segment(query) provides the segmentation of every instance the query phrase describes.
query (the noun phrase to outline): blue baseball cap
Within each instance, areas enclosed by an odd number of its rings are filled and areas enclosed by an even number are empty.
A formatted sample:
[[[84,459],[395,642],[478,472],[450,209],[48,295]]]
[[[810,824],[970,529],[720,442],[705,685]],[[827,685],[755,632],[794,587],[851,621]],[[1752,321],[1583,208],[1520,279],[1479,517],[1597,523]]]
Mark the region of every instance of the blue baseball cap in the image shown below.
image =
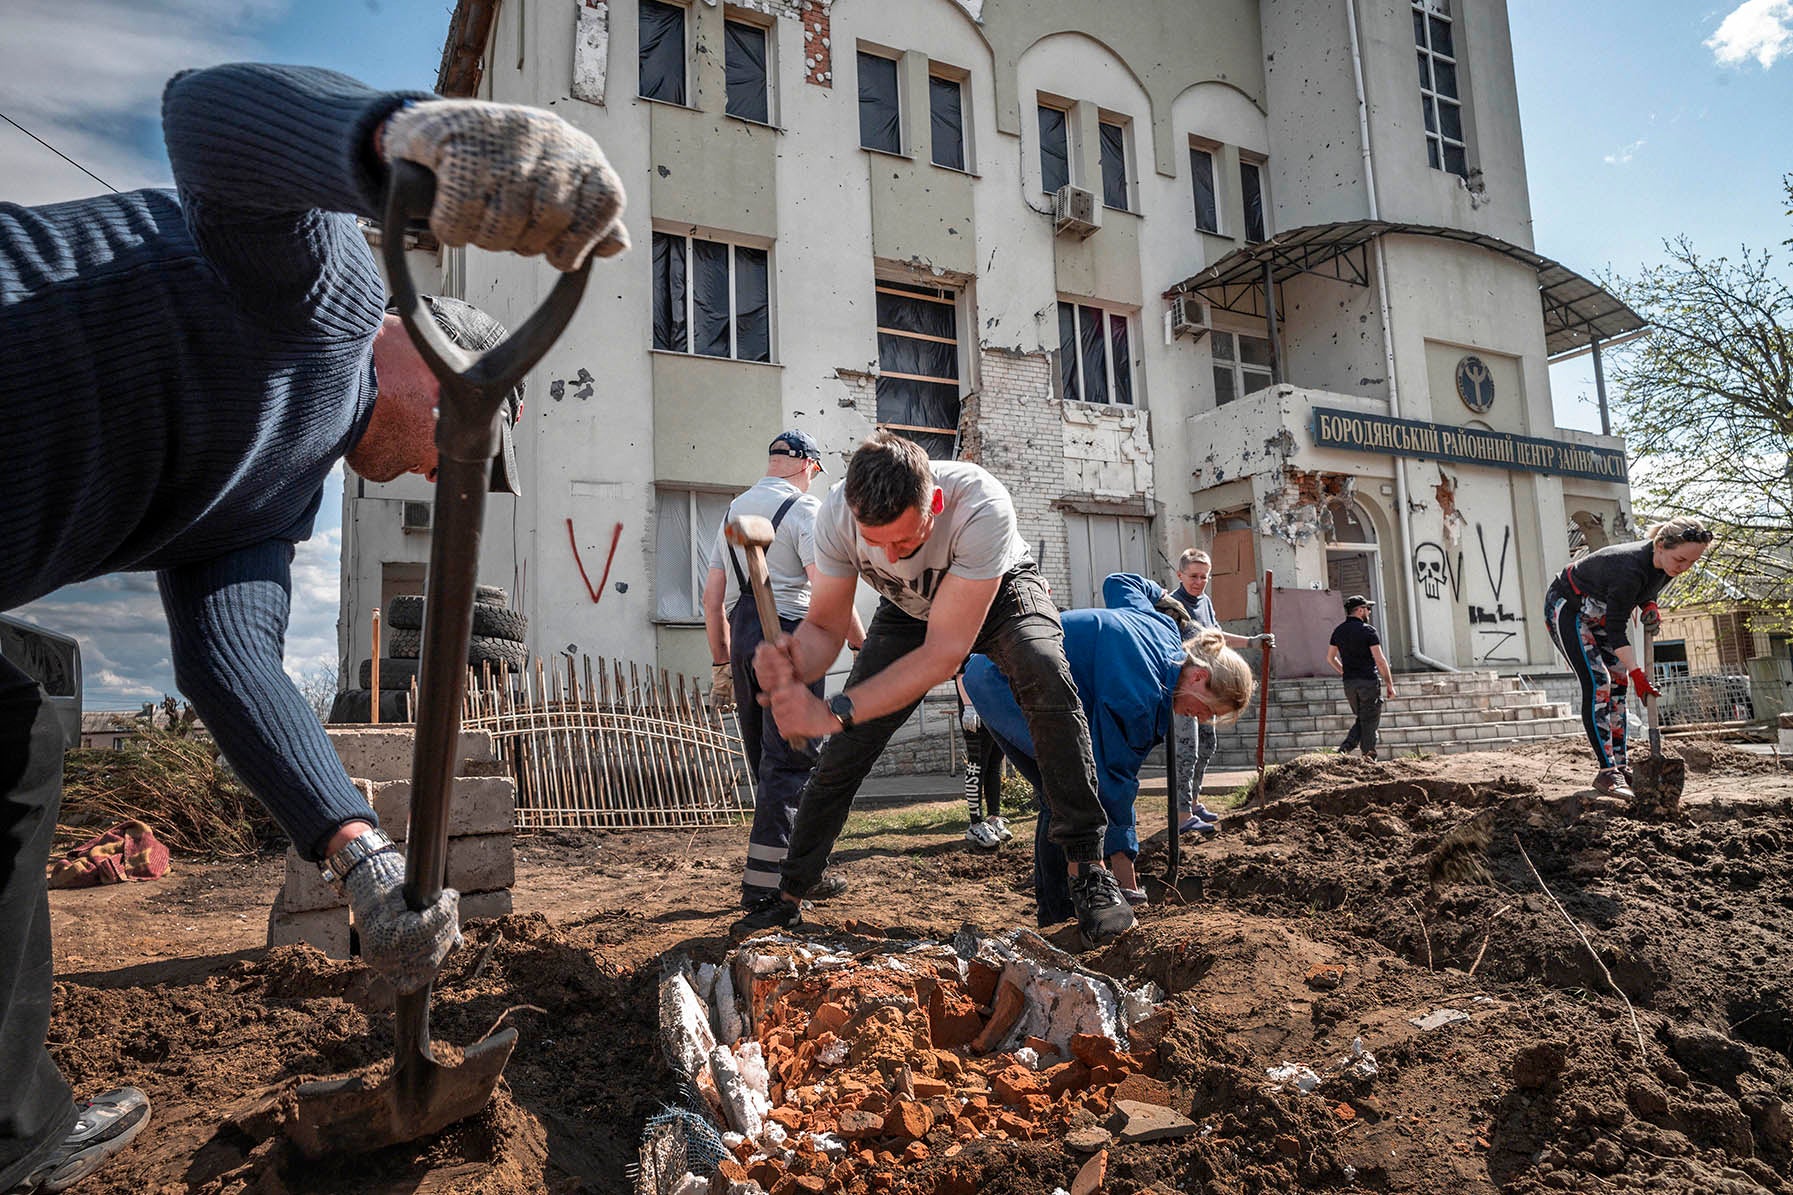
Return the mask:
[[[792,428],[783,432],[771,442],[768,448],[768,455],[781,455],[815,461],[825,474],[820,447],[813,437],[801,430]]]

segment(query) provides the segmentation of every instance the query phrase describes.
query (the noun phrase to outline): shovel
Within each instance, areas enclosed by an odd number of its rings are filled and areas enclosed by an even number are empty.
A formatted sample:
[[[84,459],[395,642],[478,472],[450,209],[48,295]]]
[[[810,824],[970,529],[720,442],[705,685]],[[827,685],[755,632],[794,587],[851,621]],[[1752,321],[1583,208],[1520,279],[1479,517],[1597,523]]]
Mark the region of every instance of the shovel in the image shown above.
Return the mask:
[[[1678,817],[1685,780],[1685,761],[1676,756],[1666,756],[1663,752],[1656,697],[1644,697],[1650,753],[1633,768],[1632,784],[1635,810],[1643,816],[1670,819]],[[1644,630],[1643,671],[1653,678],[1654,632]]]
[[[403,161],[393,164],[381,247],[404,325],[440,383],[436,495],[424,617],[404,895],[412,911],[427,908],[443,890],[448,833],[447,811],[457,756],[484,508],[499,437],[499,410],[505,396],[550,347],[568,323],[584,291],[591,263],[561,277],[541,307],[502,344],[477,357],[451,344],[422,303],[405,263],[403,231],[408,220],[428,218],[436,186],[429,170]],[[368,1151],[432,1134],[480,1110],[491,1097],[517,1038],[514,1028],[492,1034],[449,1062],[434,1056],[429,1029],[430,985],[395,1000],[395,1062],[390,1070],[302,1084],[287,1133],[307,1156]]]

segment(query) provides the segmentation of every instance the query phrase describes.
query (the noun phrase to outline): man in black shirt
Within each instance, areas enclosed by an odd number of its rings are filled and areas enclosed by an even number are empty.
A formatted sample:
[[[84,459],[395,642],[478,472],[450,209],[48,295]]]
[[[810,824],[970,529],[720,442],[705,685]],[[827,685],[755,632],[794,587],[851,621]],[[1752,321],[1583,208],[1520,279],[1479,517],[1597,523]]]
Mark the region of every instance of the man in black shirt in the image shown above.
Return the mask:
[[[1357,718],[1339,749],[1344,754],[1360,746],[1365,757],[1376,759],[1376,739],[1384,700],[1394,698],[1396,694],[1389,666],[1380,644],[1379,632],[1368,620],[1375,604],[1366,597],[1352,594],[1344,600],[1345,619],[1332,633],[1328,654],[1329,665],[1342,676],[1346,699]]]

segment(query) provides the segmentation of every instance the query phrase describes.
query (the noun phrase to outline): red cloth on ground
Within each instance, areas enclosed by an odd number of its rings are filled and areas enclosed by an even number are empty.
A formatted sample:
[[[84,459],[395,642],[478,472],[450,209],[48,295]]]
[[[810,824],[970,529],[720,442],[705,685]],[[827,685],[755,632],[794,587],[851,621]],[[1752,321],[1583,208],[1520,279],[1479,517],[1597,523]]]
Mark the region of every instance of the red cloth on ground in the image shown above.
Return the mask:
[[[49,863],[46,876],[49,888],[69,889],[159,878],[170,870],[170,855],[166,846],[157,840],[147,824],[137,819],[120,823]]]

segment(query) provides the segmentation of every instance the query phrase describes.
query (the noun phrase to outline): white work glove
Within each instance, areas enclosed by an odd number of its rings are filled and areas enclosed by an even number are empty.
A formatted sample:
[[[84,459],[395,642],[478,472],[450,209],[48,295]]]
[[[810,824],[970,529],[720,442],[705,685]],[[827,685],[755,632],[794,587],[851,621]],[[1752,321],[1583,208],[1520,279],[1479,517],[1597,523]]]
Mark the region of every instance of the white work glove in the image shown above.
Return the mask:
[[[981,728],[981,719],[975,708],[969,705],[962,707],[960,715],[961,727],[966,735],[976,735]]]
[[[595,140],[553,113],[533,108],[471,100],[441,100],[416,103],[393,112],[383,126],[378,144],[385,161],[410,160],[433,171],[437,189],[428,225],[441,242],[534,256],[545,252],[554,268],[569,272],[583,263],[590,252],[608,258],[630,247],[620,220],[625,200],[622,184]]]
[[[724,663],[712,665],[712,701],[716,708],[720,710],[731,708],[736,704],[732,663]]]
[[[403,892],[405,861],[396,850],[385,850],[360,862],[343,878],[359,935],[362,960],[386,977],[402,995],[417,991],[432,981],[445,957],[461,940],[458,925],[458,891],[445,888],[434,904],[419,913],[409,910]]]
[[[1276,642],[1274,634],[1266,632],[1249,636],[1246,641],[1248,646],[1259,647],[1267,647],[1275,650]]]

